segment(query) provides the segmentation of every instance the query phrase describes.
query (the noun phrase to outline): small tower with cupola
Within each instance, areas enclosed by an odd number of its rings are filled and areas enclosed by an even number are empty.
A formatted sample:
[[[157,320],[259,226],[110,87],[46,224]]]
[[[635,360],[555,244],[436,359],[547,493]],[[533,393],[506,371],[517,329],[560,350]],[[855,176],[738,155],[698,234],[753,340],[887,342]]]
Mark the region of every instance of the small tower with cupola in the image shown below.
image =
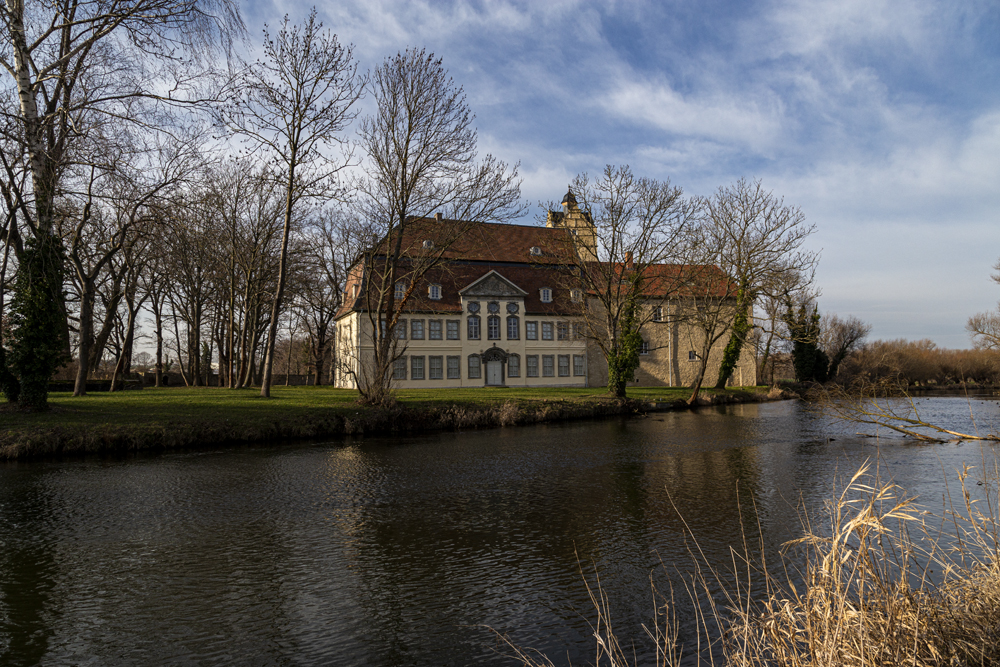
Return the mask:
[[[548,211],[546,226],[550,228],[565,228],[572,234],[576,247],[577,252],[583,261],[597,261],[597,247],[596,230],[590,212],[580,210],[577,200],[570,186],[561,203],[564,211]]]

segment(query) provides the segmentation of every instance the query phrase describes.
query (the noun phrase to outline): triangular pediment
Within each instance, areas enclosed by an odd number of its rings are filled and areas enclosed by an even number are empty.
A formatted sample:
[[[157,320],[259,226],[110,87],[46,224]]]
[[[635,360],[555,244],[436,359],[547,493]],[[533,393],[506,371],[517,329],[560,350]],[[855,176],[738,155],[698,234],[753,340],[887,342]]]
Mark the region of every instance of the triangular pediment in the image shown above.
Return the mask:
[[[491,297],[522,298],[528,295],[525,291],[494,270],[492,270],[459,291],[460,296],[471,297]]]

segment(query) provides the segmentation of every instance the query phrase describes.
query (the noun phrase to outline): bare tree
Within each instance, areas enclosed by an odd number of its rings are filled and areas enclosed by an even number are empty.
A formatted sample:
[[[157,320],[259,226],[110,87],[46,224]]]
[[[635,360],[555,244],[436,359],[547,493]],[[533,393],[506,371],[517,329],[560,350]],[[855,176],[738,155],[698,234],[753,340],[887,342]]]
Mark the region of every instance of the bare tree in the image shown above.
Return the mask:
[[[356,223],[344,216],[342,212],[328,210],[317,216],[303,239],[303,251],[304,267],[300,288],[300,312],[308,337],[315,385],[323,384],[324,373],[334,350],[334,319],[342,305],[346,280],[347,270],[360,251],[357,245]]]
[[[783,200],[763,188],[761,182],[741,179],[730,187],[722,187],[705,201],[707,216],[706,234],[712,238],[711,245],[718,249],[718,264],[736,283],[736,312],[731,335],[723,356],[716,388],[724,388],[732,375],[752,326],[751,316],[754,303],[770,283],[781,280],[790,272],[796,272],[810,283],[819,255],[802,249],[805,240],[815,231],[815,226],[806,223],[805,217],[797,207],[786,206]]]
[[[986,349],[993,350],[1000,349],[1000,305],[995,310],[984,313],[979,313],[969,318],[966,325],[966,329],[970,335],[973,345],[977,349]],[[996,282],[1000,284],[1000,260],[993,267],[997,272],[990,277]]]
[[[872,327],[855,316],[849,316],[843,319],[834,314],[828,314],[823,316],[820,322],[820,331],[819,346],[826,354],[829,359],[829,367],[828,376],[831,380],[835,378],[844,359],[853,351],[858,349],[864,345],[864,341],[871,332]]]
[[[966,329],[972,340],[973,346],[977,349],[989,349],[993,350],[1000,349],[1000,307],[998,309],[984,313],[979,313],[970,317],[966,325]]]
[[[38,290],[44,284],[49,293],[25,301],[18,318],[29,331],[31,322],[67,321],[61,278],[63,248],[53,234],[58,216],[58,200],[73,175],[71,168],[79,158],[75,151],[93,127],[110,118],[153,128],[149,113],[139,113],[135,107],[141,100],[154,101],[162,108],[191,101],[193,65],[205,64],[196,57],[220,41],[225,44],[243,29],[237,4],[231,0],[136,0],[132,2],[107,2],[95,0],[58,0],[46,3],[11,0],[0,9],[0,37],[5,47],[0,54],[0,68],[9,75],[8,84],[16,92],[17,106],[5,105],[3,113],[17,122],[2,124],[9,140],[22,144],[28,180],[6,179],[17,188],[10,193],[25,231],[35,238],[31,261],[21,262],[19,272],[41,270],[46,274],[25,276],[24,283]],[[19,336],[16,345],[26,348],[16,356],[32,359],[20,365],[22,374],[38,389],[22,396],[22,403],[37,408],[45,407],[47,372],[68,349],[67,327],[46,326],[37,326],[38,334]],[[5,156],[5,168],[10,175],[15,168]],[[25,250],[19,244],[14,246],[22,256]]]
[[[331,32],[323,32],[314,8],[303,27],[290,25],[287,15],[274,40],[265,28],[264,59],[246,67],[238,77],[232,100],[220,110],[223,121],[283,165],[285,192],[284,222],[277,287],[272,304],[261,392],[262,397],[270,396],[271,374],[278,323],[286,284],[288,246],[294,207],[302,197],[330,196],[334,183],[330,177],[346,163],[333,161],[325,150],[329,144],[340,140],[338,135],[354,117],[353,106],[362,94],[364,79],[358,77],[351,48],[341,44]]]
[[[75,397],[85,395],[87,379],[108,338],[119,300],[126,294],[120,286],[127,272],[124,264],[113,265],[123,246],[136,243],[136,228],[145,222],[164,219],[156,211],[164,206],[167,199],[197,167],[200,156],[193,138],[175,139],[168,136],[163,141],[145,145],[141,143],[129,147],[104,145],[109,164],[99,167],[95,164],[89,167],[85,190],[78,199],[79,205],[66,209],[74,198],[64,197],[64,214],[58,218],[58,227],[67,246],[67,254],[79,300],[79,335],[77,375],[74,390]],[[109,278],[115,284],[104,324],[96,337],[94,330],[95,300],[100,282]],[[134,285],[130,285],[130,299],[135,297]]]
[[[797,271],[788,271],[774,276],[762,291],[753,315],[757,346],[755,351],[757,360],[759,377],[768,377],[772,385],[774,381],[774,370],[773,355],[777,352],[790,352],[789,344],[793,341],[786,322],[787,306],[789,301],[797,304],[815,301],[820,294],[811,286],[811,277],[805,276]]]
[[[505,222],[522,212],[517,165],[511,168],[489,155],[477,163],[477,133],[462,89],[449,78],[440,60],[422,50],[411,49],[385,60],[372,76],[373,93],[377,106],[375,113],[361,120],[358,140],[364,152],[363,175],[356,183],[359,218],[369,242],[355,270],[362,271],[364,309],[369,327],[365,335],[374,352],[371,359],[342,360],[341,369],[354,376],[364,402],[382,404],[392,399],[390,370],[400,351],[395,337],[387,333],[395,330],[400,315],[415,287],[428,272],[445,263],[448,249],[469,230],[471,222]],[[399,298],[395,295],[397,282],[406,286]],[[434,212],[441,213],[440,221],[429,221]]]
[[[691,393],[687,401],[689,405],[696,405],[705,377],[712,350],[723,337],[731,332],[738,310],[736,298],[739,292],[737,283],[721,269],[704,261],[690,267],[690,276],[683,295],[687,297],[678,303],[678,309],[674,316],[687,325],[685,329],[690,349],[694,350],[698,362],[694,379],[691,385]],[[709,249],[707,256],[714,255]],[[703,252],[707,248],[702,244]]]
[[[548,214],[549,225],[568,228],[566,255],[571,259],[564,273],[567,288],[577,293],[586,334],[600,349],[608,364],[608,391],[616,397],[625,398],[626,383],[632,379],[639,362],[640,331],[643,325],[657,316],[691,276],[679,267],[690,260],[688,229],[696,216],[696,206],[683,198],[681,189],[666,181],[634,176],[629,166],[609,166],[593,181],[585,173],[576,177],[564,202],[565,212]]]

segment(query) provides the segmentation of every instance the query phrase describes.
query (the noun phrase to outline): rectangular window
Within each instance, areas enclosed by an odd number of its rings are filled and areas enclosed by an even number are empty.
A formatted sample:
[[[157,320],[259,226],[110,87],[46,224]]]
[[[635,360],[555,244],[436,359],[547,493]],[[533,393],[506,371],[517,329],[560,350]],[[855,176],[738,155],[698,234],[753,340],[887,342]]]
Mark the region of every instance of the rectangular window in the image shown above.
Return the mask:
[[[552,292],[550,288],[541,288],[540,293],[540,300],[545,303],[548,303],[552,301]]]
[[[481,358],[477,355],[470,355],[468,358],[468,379],[479,379],[481,376]]]
[[[525,338],[529,340],[538,340],[538,323],[535,321],[525,321]]]
[[[694,350],[690,350],[688,356],[689,361],[697,361],[698,358],[696,353]]]
[[[425,380],[424,367],[425,358],[422,356],[411,356],[411,380]]]
[[[557,325],[557,336],[558,340],[567,340],[569,337],[569,328],[568,323],[564,322],[559,322]]]
[[[442,340],[442,320],[428,320],[428,338],[431,340]]]
[[[584,334],[583,323],[576,322],[572,324],[573,334],[573,339],[579,340],[584,338]]]
[[[570,355],[558,355],[558,373],[560,377],[570,377]]]
[[[467,318],[468,327],[467,332],[467,340],[480,340],[480,317],[474,315]]]
[[[393,380],[407,380],[407,362],[406,357],[400,357],[393,362]]]
[[[516,316],[507,316],[507,340],[519,340],[519,318]]]
[[[433,300],[441,300],[441,289],[440,285],[433,284],[429,286],[429,298]]]
[[[443,356],[430,356],[428,359],[429,365],[428,369],[429,373],[429,379],[434,380],[438,380],[443,379]]]
[[[515,354],[509,356],[507,364],[507,377],[514,378],[520,377],[520,357]]]
[[[398,300],[402,299],[405,295],[406,287],[406,282],[400,281],[395,284],[394,289],[394,299]]]
[[[448,320],[446,323],[446,331],[447,340],[459,340],[460,336],[459,330],[460,328],[460,322],[457,320]]]
[[[401,319],[397,321],[395,333],[397,339],[402,340],[406,340],[407,336],[407,319]]]
[[[542,330],[542,340],[553,340],[553,324],[550,322],[543,322],[541,326]]]
[[[585,355],[573,355],[573,376],[585,376],[586,374]]]
[[[527,377],[539,377],[538,359],[538,355],[528,355],[526,358],[526,373]]]
[[[460,368],[460,356],[447,356],[447,379],[461,379]]]
[[[649,345],[648,341],[641,341],[639,351],[639,355],[649,355]]]
[[[543,377],[553,377],[555,373],[554,372],[554,355],[542,355],[542,365]]]
[[[424,340],[424,320],[419,320],[415,319],[411,321],[411,340]]]
[[[488,340],[500,340],[500,317],[495,315],[490,315],[488,318]]]
[[[659,322],[663,321],[662,318],[662,306],[657,306],[653,308],[652,322]]]

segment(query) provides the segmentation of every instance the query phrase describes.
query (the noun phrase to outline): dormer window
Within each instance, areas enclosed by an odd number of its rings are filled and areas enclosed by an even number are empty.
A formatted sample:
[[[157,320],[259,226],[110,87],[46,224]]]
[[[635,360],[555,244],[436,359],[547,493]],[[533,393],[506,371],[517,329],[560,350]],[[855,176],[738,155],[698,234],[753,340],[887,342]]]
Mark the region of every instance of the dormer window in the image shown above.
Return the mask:
[[[430,284],[428,290],[428,295],[430,299],[435,300],[441,300],[441,286],[437,284]]]
[[[394,293],[394,297],[396,300],[400,300],[404,297],[406,290],[406,283],[403,281],[399,281],[395,284]]]
[[[529,251],[531,256],[541,256],[542,252],[541,248],[537,246],[532,246]]]
[[[578,303],[582,301],[583,297],[582,294],[582,290],[578,289],[572,289],[570,292],[571,300]]]
[[[544,303],[550,303],[552,300],[552,289],[545,287],[540,289],[540,300]]]
[[[433,240],[424,240],[423,243],[422,247],[425,249],[432,249],[434,248],[434,244]]]

